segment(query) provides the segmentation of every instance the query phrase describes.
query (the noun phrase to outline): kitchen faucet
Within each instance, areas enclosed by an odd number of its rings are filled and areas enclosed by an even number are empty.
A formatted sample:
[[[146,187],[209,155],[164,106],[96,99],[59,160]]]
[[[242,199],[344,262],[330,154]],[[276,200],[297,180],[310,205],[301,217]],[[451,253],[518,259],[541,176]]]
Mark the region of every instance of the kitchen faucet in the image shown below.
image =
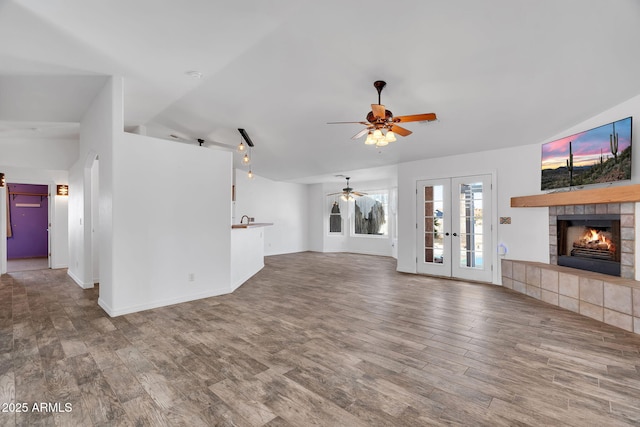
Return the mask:
[[[250,220],[249,216],[245,215],[244,214],[241,218],[240,224],[243,224],[244,219],[246,218],[247,220],[247,224],[251,223],[250,222]]]

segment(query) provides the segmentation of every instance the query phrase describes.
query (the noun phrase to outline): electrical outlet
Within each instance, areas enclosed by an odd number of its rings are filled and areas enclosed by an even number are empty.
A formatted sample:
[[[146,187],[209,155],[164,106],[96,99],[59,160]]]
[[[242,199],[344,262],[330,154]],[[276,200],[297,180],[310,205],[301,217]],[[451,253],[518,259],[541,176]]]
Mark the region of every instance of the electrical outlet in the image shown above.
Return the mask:
[[[189,273],[188,276],[188,281],[191,282],[195,281],[195,274],[193,273]]]

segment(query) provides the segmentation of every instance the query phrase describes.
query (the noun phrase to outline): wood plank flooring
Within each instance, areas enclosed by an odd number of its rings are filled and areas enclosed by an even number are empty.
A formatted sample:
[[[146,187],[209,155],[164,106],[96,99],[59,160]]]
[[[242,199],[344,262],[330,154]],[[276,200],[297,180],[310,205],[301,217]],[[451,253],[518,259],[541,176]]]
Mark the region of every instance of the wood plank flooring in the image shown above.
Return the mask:
[[[352,254],[304,253],[266,257],[266,267],[233,294],[113,318],[109,318],[97,305],[98,289],[82,290],[69,279],[65,270],[44,270],[7,274],[0,277],[0,410],[0,426],[120,426],[421,426],[454,425],[611,426],[640,425],[640,337],[496,286],[396,273],[394,259]],[[27,405],[27,412],[15,412],[17,403]]]

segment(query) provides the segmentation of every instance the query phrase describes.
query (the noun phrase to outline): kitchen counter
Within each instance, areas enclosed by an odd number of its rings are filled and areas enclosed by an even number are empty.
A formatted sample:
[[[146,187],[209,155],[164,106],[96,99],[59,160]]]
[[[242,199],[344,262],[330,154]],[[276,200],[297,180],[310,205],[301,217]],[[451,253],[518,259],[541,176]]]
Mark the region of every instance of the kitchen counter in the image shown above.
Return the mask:
[[[273,225],[273,223],[252,223],[248,224],[233,224],[231,231],[231,290],[232,292],[253,276],[264,267],[264,227]]]
[[[243,228],[248,228],[261,227],[270,226],[274,224],[272,223],[257,223],[253,222],[255,223],[243,224],[232,224],[232,229]]]

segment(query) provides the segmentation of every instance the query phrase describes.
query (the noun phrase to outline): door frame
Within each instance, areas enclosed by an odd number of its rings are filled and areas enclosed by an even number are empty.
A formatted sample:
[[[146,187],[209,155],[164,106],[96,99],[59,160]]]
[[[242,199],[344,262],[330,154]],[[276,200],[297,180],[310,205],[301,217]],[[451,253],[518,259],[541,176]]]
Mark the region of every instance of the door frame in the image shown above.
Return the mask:
[[[47,186],[48,197],[47,218],[47,238],[48,250],[47,248],[48,269],[52,269],[54,257],[58,255],[55,252],[55,237],[53,232],[53,228],[55,223],[55,205],[56,183],[52,181],[20,177],[16,178],[7,177],[5,173],[5,178],[7,185],[3,188],[4,192],[4,197],[0,198],[3,203],[0,212],[0,222],[3,229],[0,233],[0,237],[2,240],[2,259],[0,262],[0,274],[5,274],[7,270],[8,253],[6,239],[7,241],[6,228],[6,209],[4,204],[9,197],[8,188],[9,183],[17,184],[38,185],[43,185]]]
[[[418,235],[418,222],[417,207],[419,200],[418,188],[421,181],[432,181],[475,176],[484,175],[489,175],[491,183],[491,193],[492,197],[491,204],[491,213],[489,217],[490,222],[489,226],[491,239],[491,247],[487,248],[492,252],[492,259],[493,267],[491,273],[491,284],[499,284],[500,265],[498,265],[500,258],[497,253],[498,231],[497,223],[498,211],[497,170],[479,170],[481,171],[467,172],[442,176],[419,176],[414,178],[414,193],[413,213],[415,225],[414,240],[413,247],[415,262],[415,270],[417,274],[418,253],[417,249],[420,237]],[[460,279],[464,281],[470,279]]]

